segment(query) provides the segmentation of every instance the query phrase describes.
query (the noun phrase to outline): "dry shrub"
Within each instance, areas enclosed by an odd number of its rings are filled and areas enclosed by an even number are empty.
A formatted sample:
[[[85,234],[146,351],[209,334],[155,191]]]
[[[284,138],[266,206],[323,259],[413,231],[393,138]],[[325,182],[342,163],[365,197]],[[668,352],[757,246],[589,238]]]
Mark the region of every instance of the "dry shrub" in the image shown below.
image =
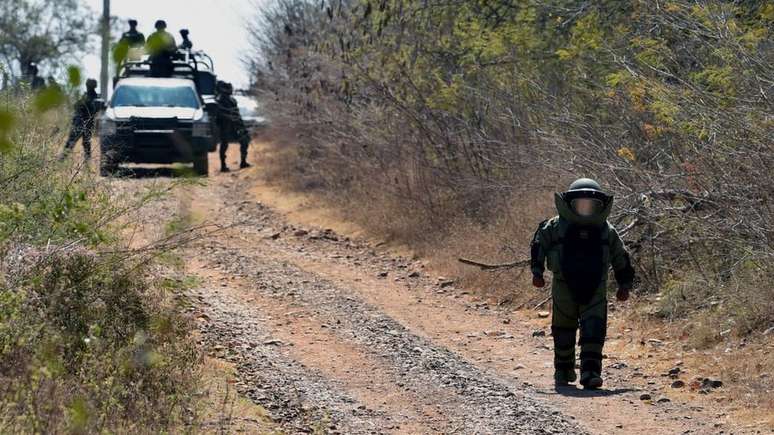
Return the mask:
[[[460,248],[491,259],[503,252],[497,241],[500,233],[513,235],[511,256],[525,257],[531,228],[552,213],[550,192],[563,189],[569,180],[582,176],[596,177],[617,199],[611,222],[619,228],[632,251],[643,292],[668,292],[664,299],[673,300],[671,282],[692,294],[673,308],[688,313],[706,305],[702,299],[720,299],[738,334],[771,326],[770,299],[759,301],[767,308],[734,300],[755,300],[758,276],[770,276],[772,248],[771,168],[774,164],[770,97],[774,91],[771,28],[772,10],[766,2],[674,1],[663,7],[653,2],[482,2],[470,1],[413,3],[396,0],[381,2],[377,11],[360,2],[330,8],[306,0],[279,0],[262,11],[254,30],[256,83],[268,102],[277,129],[296,133],[283,147],[294,148],[282,170],[298,187],[323,192],[340,203],[364,226],[425,252],[450,251],[441,262],[450,267]],[[511,219],[514,230],[502,229],[513,199],[538,206]],[[759,272],[751,275],[744,264],[754,261]],[[511,275],[504,275],[500,286],[510,286]],[[738,297],[731,289],[743,289]]]

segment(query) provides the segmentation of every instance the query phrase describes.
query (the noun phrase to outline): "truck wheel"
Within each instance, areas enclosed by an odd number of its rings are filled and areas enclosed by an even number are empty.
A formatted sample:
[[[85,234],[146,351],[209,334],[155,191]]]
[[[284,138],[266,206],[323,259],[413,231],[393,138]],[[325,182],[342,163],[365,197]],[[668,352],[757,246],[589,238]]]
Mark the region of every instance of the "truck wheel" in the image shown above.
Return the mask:
[[[117,172],[118,166],[110,155],[109,151],[107,152],[103,151],[100,157],[100,175],[104,177],[112,176]]]
[[[200,154],[194,156],[193,161],[193,169],[197,176],[208,176],[209,171],[208,158],[208,153]]]

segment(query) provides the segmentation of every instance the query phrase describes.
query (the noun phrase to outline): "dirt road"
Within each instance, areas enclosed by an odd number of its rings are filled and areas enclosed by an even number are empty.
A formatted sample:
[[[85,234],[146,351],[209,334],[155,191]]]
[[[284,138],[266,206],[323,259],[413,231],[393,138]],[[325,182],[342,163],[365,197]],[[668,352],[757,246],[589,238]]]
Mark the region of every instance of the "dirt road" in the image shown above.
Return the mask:
[[[182,201],[184,208],[196,222],[216,222],[225,227],[187,249],[187,272],[198,277],[199,285],[191,293],[203,342],[209,353],[237,365],[237,391],[270,410],[273,419],[289,433],[463,433],[467,434],[594,433],[729,433],[723,416],[708,408],[655,395],[649,400],[639,399],[644,392],[659,391],[671,381],[609,354],[605,361],[606,389],[594,393],[573,388],[555,389],[552,383],[550,321],[533,313],[516,313],[485,303],[448,280],[429,274],[420,262],[380,251],[367,241],[301,223],[273,204],[283,200],[261,180],[260,167],[230,174],[213,174],[204,186],[190,187],[184,194],[168,201]],[[611,330],[611,340],[626,340],[624,335]],[[171,213],[175,206],[158,207],[159,214]],[[167,218],[158,215],[153,221],[162,226]]]

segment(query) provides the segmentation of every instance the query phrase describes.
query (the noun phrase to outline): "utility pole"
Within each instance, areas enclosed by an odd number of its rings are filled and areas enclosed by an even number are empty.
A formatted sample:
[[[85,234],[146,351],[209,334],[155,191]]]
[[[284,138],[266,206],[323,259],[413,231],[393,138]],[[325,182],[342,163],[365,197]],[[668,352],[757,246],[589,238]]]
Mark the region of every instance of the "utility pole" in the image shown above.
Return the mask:
[[[109,68],[110,62],[110,0],[103,0],[103,13],[101,23],[102,46],[101,49],[101,75],[100,79],[101,87],[101,97],[106,100],[108,96]]]

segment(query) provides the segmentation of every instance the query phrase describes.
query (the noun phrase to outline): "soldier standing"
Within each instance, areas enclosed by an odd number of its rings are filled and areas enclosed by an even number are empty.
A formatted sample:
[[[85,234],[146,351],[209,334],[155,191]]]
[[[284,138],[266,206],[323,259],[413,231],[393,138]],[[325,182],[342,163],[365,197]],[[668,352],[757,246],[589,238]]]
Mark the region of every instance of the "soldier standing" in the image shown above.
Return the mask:
[[[169,77],[173,71],[172,57],[177,53],[177,46],[174,36],[166,31],[167,25],[164,20],[158,20],[155,24],[156,31],[147,38],[146,45],[146,49],[149,55],[149,59],[151,63],[151,75],[155,77]]]
[[[99,96],[96,91],[97,85],[97,81],[89,78],[86,82],[86,92],[75,104],[71,130],[62,158],[65,158],[72,150],[79,139],[82,139],[85,160],[90,160],[91,156],[91,139],[94,127],[96,114],[102,109],[99,103]]]
[[[233,84],[222,82],[218,82],[218,94],[217,98],[218,108],[218,125],[220,133],[220,146],[219,151],[221,163],[221,172],[229,172],[226,162],[226,153],[230,142],[237,141],[240,143],[240,168],[247,168],[251,166],[247,161],[247,154],[250,141],[249,133],[246,128],[240,114],[237,102],[233,97]]]
[[[114,53],[114,60],[117,65],[122,65],[126,59],[130,57],[130,51],[134,49],[138,49],[143,47],[146,41],[143,33],[137,31],[137,21],[131,18],[129,21],[130,30],[122,34],[121,38],[115,48]]]
[[[531,267],[533,275],[533,285],[540,288],[546,285],[543,276],[546,262],[553,275],[552,293],[553,303],[552,332],[554,343],[555,384],[561,386],[576,380],[575,362],[576,333],[580,326],[580,384],[589,389],[599,388],[602,384],[602,351],[605,340],[607,324],[607,275],[612,264],[618,285],[617,300],[627,301],[635,276],[628,253],[616,230],[607,220],[612,208],[613,197],[603,192],[598,183],[590,179],[582,178],[572,183],[568,191],[554,195],[558,216],[541,223],[534,235],[531,245]]]
[[[30,63],[27,68],[29,76],[29,81],[31,89],[35,90],[39,90],[45,88],[45,80],[39,76],[39,69],[36,63]]]
[[[134,48],[141,47],[145,44],[146,40],[144,34],[138,31],[137,28],[138,22],[131,18],[128,22],[130,27],[129,31],[122,34],[119,44],[126,44],[130,48]]]
[[[180,32],[182,38],[182,42],[179,47],[180,51],[181,50],[187,51],[192,49],[193,48],[193,44],[191,40],[189,39],[189,35],[190,33],[188,29],[181,29]]]

